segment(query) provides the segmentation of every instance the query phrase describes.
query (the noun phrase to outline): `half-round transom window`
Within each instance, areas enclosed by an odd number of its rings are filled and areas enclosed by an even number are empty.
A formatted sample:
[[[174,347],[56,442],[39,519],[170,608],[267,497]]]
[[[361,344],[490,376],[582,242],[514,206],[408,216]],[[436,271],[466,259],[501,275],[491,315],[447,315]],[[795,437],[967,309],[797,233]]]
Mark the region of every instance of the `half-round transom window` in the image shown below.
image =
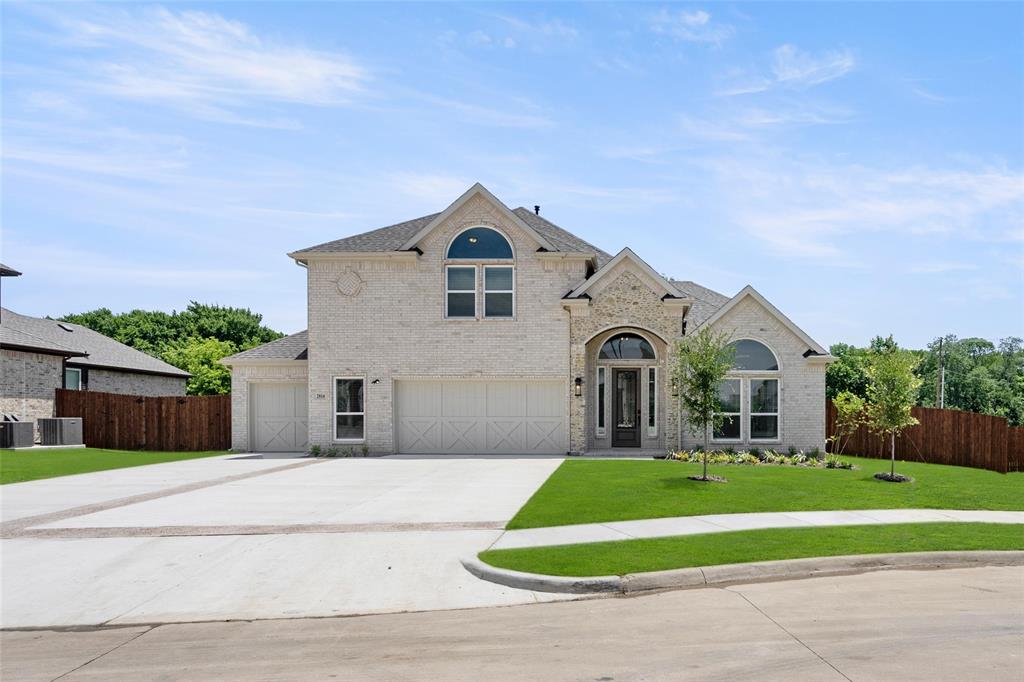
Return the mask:
[[[754,371],[777,371],[779,368],[777,359],[774,354],[766,345],[754,340],[744,339],[729,344],[735,349],[735,355],[733,368],[737,370]]]
[[[628,333],[624,333],[614,336],[604,343],[600,351],[599,359],[618,360],[651,360],[655,359],[654,349],[648,341],[639,335]]]
[[[495,259],[513,259],[512,247],[502,234],[492,229],[481,227],[473,227],[459,234],[449,247],[447,255],[447,259],[468,259],[472,260]]]

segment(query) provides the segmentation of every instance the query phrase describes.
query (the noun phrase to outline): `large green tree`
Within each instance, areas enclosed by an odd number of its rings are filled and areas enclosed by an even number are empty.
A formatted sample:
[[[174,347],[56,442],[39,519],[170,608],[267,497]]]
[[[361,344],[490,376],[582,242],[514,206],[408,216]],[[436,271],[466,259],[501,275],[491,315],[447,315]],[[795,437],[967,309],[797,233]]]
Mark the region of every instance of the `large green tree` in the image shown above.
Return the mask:
[[[85,326],[193,374],[187,385],[189,395],[206,395],[230,392],[230,371],[218,361],[236,352],[280,338],[282,334],[262,324],[262,316],[247,309],[203,304],[191,301],[185,310],[170,312],[137,310],[116,314],[106,308],[65,316],[59,319]]]

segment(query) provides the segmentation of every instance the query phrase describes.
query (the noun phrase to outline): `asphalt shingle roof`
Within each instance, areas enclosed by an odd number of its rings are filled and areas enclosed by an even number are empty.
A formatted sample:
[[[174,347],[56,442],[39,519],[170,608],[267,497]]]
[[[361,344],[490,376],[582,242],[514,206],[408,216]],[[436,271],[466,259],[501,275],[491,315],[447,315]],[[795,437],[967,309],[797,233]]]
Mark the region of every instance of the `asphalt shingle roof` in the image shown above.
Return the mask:
[[[0,262],[0,276],[20,276],[22,273]]]
[[[0,344],[60,352],[71,351],[73,355],[89,354],[85,357],[72,357],[68,363],[78,366],[111,368],[121,370],[158,374],[188,378],[189,373],[81,325],[43,318],[37,318],[18,314],[5,308],[0,308]],[[32,345],[26,344],[26,340],[36,340]]]
[[[281,338],[225,358],[225,362],[229,363],[235,360],[251,360],[255,359],[282,360],[306,360],[308,352],[308,338],[307,329],[295,334]]]
[[[685,296],[694,300],[687,317],[688,325],[691,329],[697,327],[709,318],[731,298],[691,281],[669,280]]]

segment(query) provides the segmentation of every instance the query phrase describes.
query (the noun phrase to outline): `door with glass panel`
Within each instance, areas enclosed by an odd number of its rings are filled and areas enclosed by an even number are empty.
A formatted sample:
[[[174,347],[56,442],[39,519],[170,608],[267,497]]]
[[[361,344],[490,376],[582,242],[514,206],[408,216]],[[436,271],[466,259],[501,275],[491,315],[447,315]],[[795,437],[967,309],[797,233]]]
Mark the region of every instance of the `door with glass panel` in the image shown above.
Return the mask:
[[[639,369],[615,369],[613,373],[614,396],[613,401],[613,422],[612,447],[641,447],[641,410],[639,398]]]

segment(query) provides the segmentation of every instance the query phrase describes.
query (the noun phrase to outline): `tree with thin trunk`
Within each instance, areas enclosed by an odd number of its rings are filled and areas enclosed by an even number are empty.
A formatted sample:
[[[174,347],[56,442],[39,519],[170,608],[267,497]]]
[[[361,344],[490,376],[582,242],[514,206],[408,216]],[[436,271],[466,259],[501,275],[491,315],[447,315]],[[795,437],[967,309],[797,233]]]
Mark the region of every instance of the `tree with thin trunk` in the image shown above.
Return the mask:
[[[864,399],[848,391],[841,391],[832,401],[836,413],[834,429],[835,433],[831,439],[833,444],[832,453],[837,454],[842,454],[851,437],[865,421],[866,404]]]
[[[704,433],[703,474],[700,480],[708,481],[708,445],[709,431],[720,428],[723,422],[720,404],[720,384],[734,364],[735,349],[730,345],[730,334],[714,331],[709,328],[703,328],[696,333],[681,339],[675,343],[675,365],[673,369],[673,379],[682,408],[686,411],[688,428],[694,436]]]
[[[913,373],[920,360],[914,353],[894,347],[870,351],[867,369],[869,384],[867,390],[867,411],[869,427],[874,431],[890,438],[891,460],[890,479],[895,479],[895,438],[904,429],[919,422],[910,411],[915,404],[922,380]]]

